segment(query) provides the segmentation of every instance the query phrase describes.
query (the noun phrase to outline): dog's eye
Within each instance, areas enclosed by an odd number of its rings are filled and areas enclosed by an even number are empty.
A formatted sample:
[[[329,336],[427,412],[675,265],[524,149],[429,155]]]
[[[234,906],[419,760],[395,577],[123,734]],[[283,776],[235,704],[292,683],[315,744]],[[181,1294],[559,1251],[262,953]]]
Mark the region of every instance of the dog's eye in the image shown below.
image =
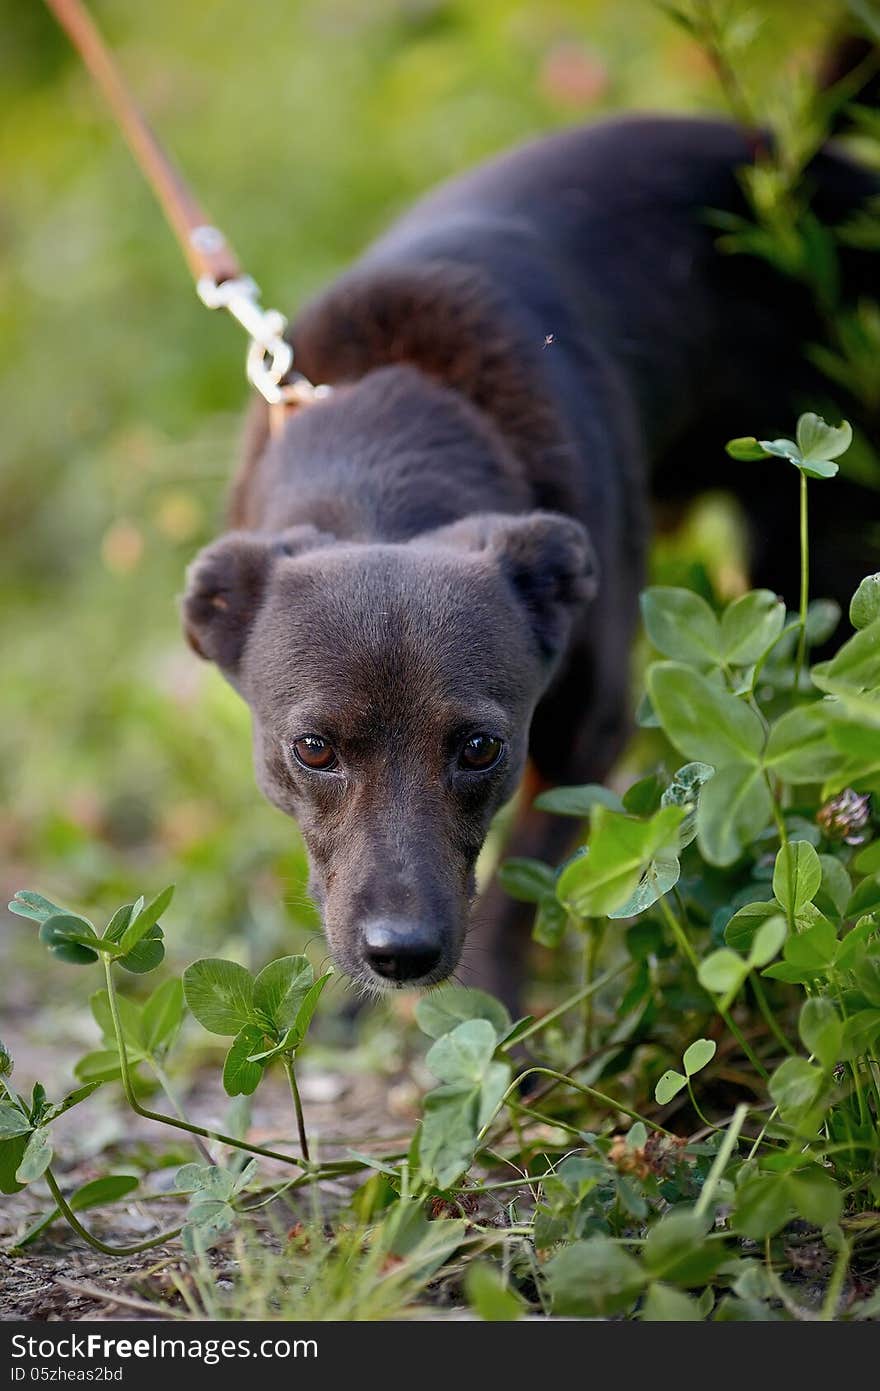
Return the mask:
[[[491,768],[498,762],[504,746],[502,740],[494,736],[480,733],[470,737],[461,748],[459,756],[459,767],[471,771],[486,771]]]
[[[335,767],[338,761],[335,751],[330,743],[319,735],[304,735],[293,742],[293,752],[298,762],[308,769],[315,771],[329,771]]]

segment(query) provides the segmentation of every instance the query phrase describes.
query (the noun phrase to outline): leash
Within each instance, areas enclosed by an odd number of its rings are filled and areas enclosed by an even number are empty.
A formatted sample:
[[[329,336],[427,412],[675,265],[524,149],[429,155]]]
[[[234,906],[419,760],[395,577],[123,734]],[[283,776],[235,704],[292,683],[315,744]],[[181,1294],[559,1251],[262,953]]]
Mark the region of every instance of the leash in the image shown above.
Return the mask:
[[[269,405],[270,428],[273,434],[281,430],[288,411],[329,395],[331,387],[314,384],[293,368],[294,349],[284,336],[288,320],[278,310],[261,308],[258,284],[245,274],[222,232],[210,221],[191,189],[158,140],[126,86],[110,52],[82,0],[44,0],[73,45],[91,77],[103,95],[143,175],[155,195],[176,238],[193,277],[197,295],[206,308],[224,308],[250,335],[245,365],[247,378]]]

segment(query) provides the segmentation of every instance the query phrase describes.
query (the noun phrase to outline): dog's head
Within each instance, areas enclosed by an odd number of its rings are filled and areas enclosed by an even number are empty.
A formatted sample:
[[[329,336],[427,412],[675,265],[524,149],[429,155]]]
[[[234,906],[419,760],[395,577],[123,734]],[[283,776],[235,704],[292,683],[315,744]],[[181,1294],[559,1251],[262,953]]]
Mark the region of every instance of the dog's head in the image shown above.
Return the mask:
[[[524,768],[531,716],[565,645],[575,612],[595,590],[595,564],[587,533],[576,521],[536,511],[528,515],[480,514],[401,544],[350,544],[301,525],[278,535],[232,532],[206,549],[192,566],[183,606],[185,631],[195,651],[216,663],[246,699],[252,711],[257,778],[267,798],[299,822],[312,865],[311,890],[323,913],[330,948],[338,966],[362,984],[428,985],[449,975],[459,961],[473,888],[474,865],[494,812],[513,794]]]

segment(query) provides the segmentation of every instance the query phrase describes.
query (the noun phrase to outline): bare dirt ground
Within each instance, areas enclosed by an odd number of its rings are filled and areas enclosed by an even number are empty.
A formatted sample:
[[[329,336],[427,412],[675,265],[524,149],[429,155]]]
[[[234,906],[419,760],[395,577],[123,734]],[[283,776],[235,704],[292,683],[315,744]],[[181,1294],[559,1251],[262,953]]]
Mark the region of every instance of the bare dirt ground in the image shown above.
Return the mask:
[[[106,1256],[86,1245],[61,1219],[22,1252],[15,1253],[14,1240],[53,1205],[44,1184],[35,1183],[12,1197],[0,1196],[0,1320],[54,1320],[159,1318],[184,1312],[185,1306],[171,1276],[185,1279],[179,1241],[132,1256]],[[143,1173],[140,1185],[132,1200],[81,1214],[81,1219],[101,1240],[114,1245],[134,1245],[183,1221],[186,1200],[168,1197],[179,1165],[199,1157],[185,1134],[142,1119],[126,1108],[119,1085],[109,1084],[51,1128],[57,1156],[52,1168],[66,1194],[106,1172]],[[310,1145],[321,1160],[345,1157],[347,1147],[379,1153],[404,1143],[412,1130],[416,1089],[403,1073],[398,1078],[333,1070],[332,1066],[304,1064],[300,1081]],[[248,1140],[296,1153],[289,1097],[280,1078],[268,1078],[254,1099]],[[228,1103],[219,1084],[216,1068],[200,1070],[184,1097],[187,1116],[202,1125],[221,1128]],[[39,1044],[17,1050],[16,1080],[59,1075],[60,1060],[57,1047]],[[297,1202],[305,1213],[308,1197],[291,1196],[266,1208],[263,1238],[271,1243],[296,1221]],[[227,1246],[220,1246],[212,1258],[219,1287],[234,1274],[235,1261]],[[347,1181],[321,1185],[321,1201],[329,1209],[339,1205],[354,1182]],[[270,1161],[260,1161],[260,1179],[266,1182],[289,1177],[292,1171]],[[162,1167],[140,1168],[149,1150]],[[21,1035],[6,1012],[3,1032]]]

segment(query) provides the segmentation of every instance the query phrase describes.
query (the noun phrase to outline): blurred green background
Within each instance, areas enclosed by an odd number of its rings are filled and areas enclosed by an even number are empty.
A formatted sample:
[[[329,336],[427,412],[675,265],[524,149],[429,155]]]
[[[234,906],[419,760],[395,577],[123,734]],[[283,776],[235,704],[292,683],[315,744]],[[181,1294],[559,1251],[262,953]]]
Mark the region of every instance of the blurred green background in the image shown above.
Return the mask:
[[[215,672],[192,657],[179,636],[176,605],[186,562],[221,526],[224,491],[235,461],[246,394],[240,330],[197,303],[175,244],[105,109],[39,0],[3,0],[0,69],[3,93],[0,302],[2,369],[0,598],[5,644],[0,750],[0,854],[4,889],[29,886],[102,917],[120,901],[173,880],[180,886],[168,927],[172,960],[187,961],[208,949],[260,964],[279,949],[297,950],[316,927],[304,893],[305,868],[294,825],[262,802],[252,780],[246,710]],[[626,108],[719,109],[722,103],[708,62],[686,34],[648,0],[264,0],[196,2],[93,0],[93,8],[146,112],[261,286],[265,303],[289,310],[335,273],[419,190],[503,147],[552,128]],[[814,55],[839,7],[816,0],[771,0],[743,7],[751,84],[772,94]],[[29,925],[3,915],[7,997],[36,1001],[47,990]],[[64,989],[83,998],[95,984],[90,973],[64,972]]]

